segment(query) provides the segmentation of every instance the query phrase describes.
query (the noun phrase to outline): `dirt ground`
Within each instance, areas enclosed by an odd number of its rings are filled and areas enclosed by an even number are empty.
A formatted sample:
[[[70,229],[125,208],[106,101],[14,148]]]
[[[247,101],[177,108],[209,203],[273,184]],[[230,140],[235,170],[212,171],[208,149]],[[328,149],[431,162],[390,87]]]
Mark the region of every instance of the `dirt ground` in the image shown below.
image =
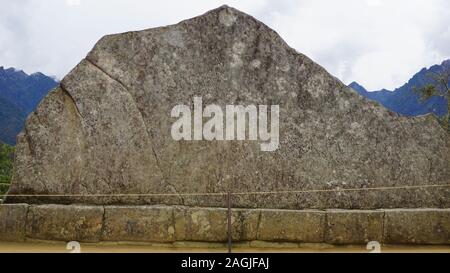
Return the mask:
[[[216,246],[218,247],[199,247],[179,246],[174,246],[135,244],[105,243],[99,244],[80,244],[80,253],[198,253],[227,253],[226,247]],[[264,248],[244,246],[243,245],[234,247],[233,252],[238,253],[246,253],[250,252],[255,253],[344,253],[348,252],[353,253],[369,253],[365,246],[325,246],[319,245],[315,246],[295,247],[264,247]],[[8,243],[0,242],[0,253],[70,253],[71,251],[67,249],[67,244],[63,243],[45,243],[41,242],[13,243]],[[450,246],[409,246],[404,245],[400,246],[381,246],[380,252],[393,253],[415,253],[419,252],[442,253],[450,253]]]

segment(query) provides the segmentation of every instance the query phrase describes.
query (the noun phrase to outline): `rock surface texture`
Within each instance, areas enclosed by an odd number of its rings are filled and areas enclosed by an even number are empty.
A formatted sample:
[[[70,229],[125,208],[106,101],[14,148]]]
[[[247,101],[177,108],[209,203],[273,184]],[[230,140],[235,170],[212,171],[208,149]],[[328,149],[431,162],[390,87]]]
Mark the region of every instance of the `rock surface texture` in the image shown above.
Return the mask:
[[[450,189],[439,187],[332,192],[288,193],[301,190],[395,187],[448,184],[450,179],[450,138],[432,117],[403,118],[356,94],[317,64],[288,46],[277,33],[252,17],[230,7],[224,6],[200,16],[170,26],[106,36],[99,41],[91,52],[62,81],[59,87],[52,91],[29,117],[25,129],[18,138],[16,161],[12,185],[7,202],[48,203],[70,204],[74,203],[97,204],[153,205],[158,204],[213,207],[225,207],[225,198],[221,196],[190,196],[182,193],[215,193],[229,190],[244,194],[233,196],[233,206],[243,208],[314,209],[337,208],[353,209],[450,207]],[[261,152],[259,141],[174,141],[171,136],[171,125],[177,120],[171,117],[171,109],[178,104],[191,104],[195,96],[202,97],[204,105],[280,105],[280,147],[275,152]],[[144,194],[169,192],[169,196],[134,195],[96,196],[91,194]],[[278,194],[250,194],[261,191],[284,191]],[[59,196],[23,196],[23,194],[55,195]]]

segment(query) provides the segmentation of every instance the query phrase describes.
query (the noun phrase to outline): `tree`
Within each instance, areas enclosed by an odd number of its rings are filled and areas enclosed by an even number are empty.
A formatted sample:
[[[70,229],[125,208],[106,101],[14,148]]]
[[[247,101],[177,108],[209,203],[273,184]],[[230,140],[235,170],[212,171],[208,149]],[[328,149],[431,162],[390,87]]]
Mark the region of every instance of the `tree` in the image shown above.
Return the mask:
[[[0,196],[6,192],[8,188],[8,184],[10,183],[11,179],[13,166],[14,148],[6,144],[4,144],[0,142]]]
[[[427,75],[430,81],[431,82],[420,88],[414,88],[415,91],[421,95],[421,101],[425,101],[434,96],[444,97],[447,101],[447,114],[439,120],[440,122],[447,131],[450,132],[450,61],[447,61],[442,64],[440,71],[431,72]]]

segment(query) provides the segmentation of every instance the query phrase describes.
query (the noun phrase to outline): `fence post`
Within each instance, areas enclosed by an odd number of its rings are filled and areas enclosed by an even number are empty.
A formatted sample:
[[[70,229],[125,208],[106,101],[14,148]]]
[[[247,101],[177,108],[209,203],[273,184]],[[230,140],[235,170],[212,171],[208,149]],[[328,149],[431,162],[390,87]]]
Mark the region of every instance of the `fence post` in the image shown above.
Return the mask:
[[[227,203],[228,209],[227,216],[228,234],[228,253],[232,253],[232,235],[231,210],[231,193],[232,192],[228,191],[227,196]]]

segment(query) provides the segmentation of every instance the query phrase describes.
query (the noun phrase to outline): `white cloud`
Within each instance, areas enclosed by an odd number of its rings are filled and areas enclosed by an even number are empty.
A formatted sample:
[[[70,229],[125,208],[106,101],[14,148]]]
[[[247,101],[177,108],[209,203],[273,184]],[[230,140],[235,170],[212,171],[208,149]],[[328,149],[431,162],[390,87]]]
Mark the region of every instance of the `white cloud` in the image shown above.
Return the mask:
[[[159,1],[137,0],[30,0],[12,1],[0,0],[2,7],[0,11],[0,65],[19,67],[29,72],[40,71],[52,75],[63,76],[83,58],[99,38],[106,34],[147,28],[176,23],[184,19],[198,15],[226,3],[254,16],[279,32],[282,37],[293,47],[312,58],[346,83],[355,80],[364,85],[369,89],[394,88],[405,82],[422,67],[438,63],[450,56],[450,2],[445,0],[298,0],[260,1],[256,0],[236,1],[203,0],[179,1],[171,0]]]
[[[71,6],[77,6],[81,5],[81,0],[66,0],[66,5]]]
[[[327,1],[322,0],[302,1],[295,7],[295,11],[289,15],[273,12],[271,24],[292,46],[308,55],[346,83],[356,80],[364,85],[369,89],[394,88],[404,83],[416,72],[423,67],[438,63],[450,56],[449,36],[450,16],[449,18],[450,2],[442,0],[368,0],[364,1],[354,0]]]

